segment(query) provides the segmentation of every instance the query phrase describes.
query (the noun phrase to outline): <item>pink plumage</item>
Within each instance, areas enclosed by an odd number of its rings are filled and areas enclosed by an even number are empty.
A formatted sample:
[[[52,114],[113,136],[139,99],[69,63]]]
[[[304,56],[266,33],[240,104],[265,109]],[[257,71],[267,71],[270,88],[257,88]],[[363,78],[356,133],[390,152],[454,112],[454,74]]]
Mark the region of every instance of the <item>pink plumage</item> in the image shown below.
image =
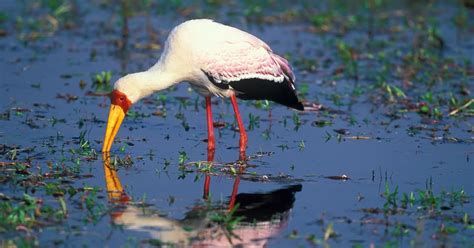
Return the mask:
[[[254,99],[267,99],[296,109],[303,110],[302,104],[298,101],[294,86],[295,76],[287,60],[273,52],[267,44],[258,38],[244,31],[209,20],[192,20],[177,26],[170,34],[162,61],[169,61],[168,56],[180,57],[189,64],[187,68],[199,69],[199,73],[195,71],[187,74],[194,76],[186,79],[198,92],[206,96],[215,95],[227,97],[234,93],[238,98],[249,100]]]

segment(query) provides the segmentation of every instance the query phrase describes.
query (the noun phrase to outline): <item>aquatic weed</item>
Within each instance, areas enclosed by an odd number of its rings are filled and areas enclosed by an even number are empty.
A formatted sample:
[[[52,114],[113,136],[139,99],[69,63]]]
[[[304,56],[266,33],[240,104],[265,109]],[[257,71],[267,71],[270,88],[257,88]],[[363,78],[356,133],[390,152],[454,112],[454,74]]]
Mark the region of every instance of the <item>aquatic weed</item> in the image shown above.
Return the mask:
[[[239,204],[236,204],[230,211],[226,212],[214,212],[209,215],[209,220],[221,227],[224,232],[225,235],[230,243],[232,243],[232,238],[235,237],[241,239],[233,232],[239,222],[243,220],[243,217],[239,216],[235,216],[235,213],[239,206]]]

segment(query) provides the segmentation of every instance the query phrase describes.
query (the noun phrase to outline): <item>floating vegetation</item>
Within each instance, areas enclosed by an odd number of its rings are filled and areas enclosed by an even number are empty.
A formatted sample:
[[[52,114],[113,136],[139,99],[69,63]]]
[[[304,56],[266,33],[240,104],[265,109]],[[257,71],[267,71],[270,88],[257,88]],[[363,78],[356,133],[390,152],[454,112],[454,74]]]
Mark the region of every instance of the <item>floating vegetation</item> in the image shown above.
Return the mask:
[[[110,71],[102,71],[102,72],[95,74],[92,78],[92,84],[95,89],[95,93],[110,92],[112,89],[111,80],[112,76],[112,72]]]

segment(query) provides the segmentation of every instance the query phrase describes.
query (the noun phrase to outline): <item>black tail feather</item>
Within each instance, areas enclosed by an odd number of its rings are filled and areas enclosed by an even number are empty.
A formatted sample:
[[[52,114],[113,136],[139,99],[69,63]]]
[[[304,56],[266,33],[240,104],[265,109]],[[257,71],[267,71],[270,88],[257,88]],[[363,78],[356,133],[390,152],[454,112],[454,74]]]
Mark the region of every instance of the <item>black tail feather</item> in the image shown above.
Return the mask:
[[[241,99],[248,100],[270,100],[283,105],[299,110],[304,110],[303,104],[299,101],[292,83],[290,81],[286,80],[280,83],[272,81],[253,78],[251,79],[245,79],[227,83],[237,92],[238,92],[236,96]]]

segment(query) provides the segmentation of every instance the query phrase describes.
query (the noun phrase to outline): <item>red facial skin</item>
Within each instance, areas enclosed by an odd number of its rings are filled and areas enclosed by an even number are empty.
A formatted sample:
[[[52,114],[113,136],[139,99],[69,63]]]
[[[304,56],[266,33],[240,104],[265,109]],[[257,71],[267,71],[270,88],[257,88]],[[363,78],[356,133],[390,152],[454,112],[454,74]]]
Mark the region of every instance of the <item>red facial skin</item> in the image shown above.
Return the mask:
[[[111,104],[120,106],[124,112],[124,113],[128,113],[127,112],[132,103],[131,102],[124,93],[121,92],[117,90],[113,90],[110,94],[111,102]]]

